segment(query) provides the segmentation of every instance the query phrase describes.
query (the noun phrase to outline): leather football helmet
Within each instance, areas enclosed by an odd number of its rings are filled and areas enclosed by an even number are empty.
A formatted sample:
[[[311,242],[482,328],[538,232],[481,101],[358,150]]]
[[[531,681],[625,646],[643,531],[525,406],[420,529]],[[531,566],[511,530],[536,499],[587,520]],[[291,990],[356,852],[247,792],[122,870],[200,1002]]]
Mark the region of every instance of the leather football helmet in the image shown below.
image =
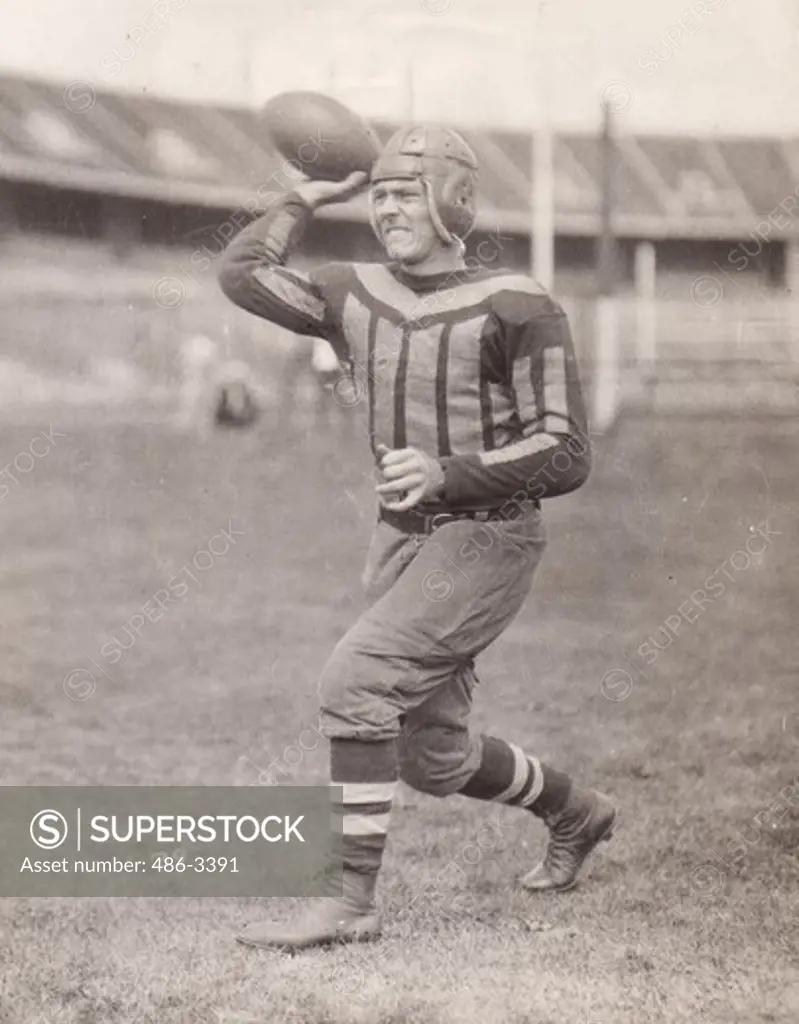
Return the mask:
[[[437,233],[448,245],[465,239],[472,229],[475,219],[478,164],[475,154],[463,137],[453,130],[437,126],[414,125],[397,131],[389,140],[373,166],[370,179],[372,184],[391,179],[406,179],[421,180],[427,193],[430,215]],[[377,234],[373,211],[371,223]]]

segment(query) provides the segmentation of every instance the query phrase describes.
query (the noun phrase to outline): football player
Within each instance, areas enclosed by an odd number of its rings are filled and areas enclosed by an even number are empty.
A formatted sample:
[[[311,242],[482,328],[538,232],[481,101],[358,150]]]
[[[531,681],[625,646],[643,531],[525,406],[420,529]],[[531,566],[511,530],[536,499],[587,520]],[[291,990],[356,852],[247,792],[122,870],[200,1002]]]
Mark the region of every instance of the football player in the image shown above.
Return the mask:
[[[232,360],[222,364],[216,379],[216,397],[214,415],[216,426],[224,428],[246,428],[252,426],[259,418],[261,411],[258,401],[259,389],[251,369],[244,361]]]
[[[212,422],[213,390],[213,380],[219,366],[220,354],[219,345],[206,335],[198,334],[186,338],[180,348],[179,356],[180,366],[180,379],[178,405],[175,417],[175,424],[180,431],[193,432],[204,438],[208,436]]]
[[[591,469],[586,416],[569,326],[561,307],[539,285],[524,275],[465,260],[463,241],[474,224],[478,164],[463,136],[444,128],[413,126],[396,132],[376,161],[368,185],[372,225],[387,254],[386,264],[330,263],[307,275],[286,265],[318,208],[351,197],[367,185],[367,175],[355,173],[343,182],[305,181],[235,238],[223,258],[220,286],[233,303],[292,331],[328,340],[367,403],[369,440],[379,474],[379,510],[364,573],[369,607],[333,650],[320,679],[322,729],[330,741],[330,781],[343,790],[344,891],[315,901],[291,922],[259,924],[238,937],[252,946],[301,947],[374,938],[381,930],[374,896],[398,780],[439,798],[454,794],[512,805],[543,820],[550,833],[545,859],[520,881],[529,891],[566,890],[573,886],[587,855],[613,831],[617,811],[607,797],[577,785],[569,776],[511,742],[469,730],[477,657],[521,611],[545,545],[541,501],[579,489]]]

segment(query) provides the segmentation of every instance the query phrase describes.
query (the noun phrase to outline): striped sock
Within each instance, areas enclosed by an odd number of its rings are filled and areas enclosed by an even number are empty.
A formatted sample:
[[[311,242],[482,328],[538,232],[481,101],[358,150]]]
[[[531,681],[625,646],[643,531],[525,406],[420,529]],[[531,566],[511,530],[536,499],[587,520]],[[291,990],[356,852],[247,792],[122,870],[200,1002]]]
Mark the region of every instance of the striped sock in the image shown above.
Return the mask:
[[[331,739],[331,785],[343,787],[343,801],[333,811],[343,816],[343,867],[361,874],[374,875],[379,871],[386,842],[393,799],[398,784],[398,762],[396,742],[392,740],[372,742],[350,739]]]
[[[571,783],[568,776],[540,762],[537,758],[526,754],[517,745],[489,736],[483,736],[481,765],[459,793],[473,798],[527,808],[538,815],[555,813],[563,807],[568,799]]]

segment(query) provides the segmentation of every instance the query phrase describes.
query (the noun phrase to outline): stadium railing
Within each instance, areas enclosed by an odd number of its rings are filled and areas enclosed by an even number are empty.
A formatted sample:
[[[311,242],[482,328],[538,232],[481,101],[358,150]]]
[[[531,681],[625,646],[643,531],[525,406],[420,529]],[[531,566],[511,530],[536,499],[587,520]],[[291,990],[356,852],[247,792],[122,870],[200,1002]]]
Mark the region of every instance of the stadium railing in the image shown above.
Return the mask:
[[[673,299],[641,300],[634,297],[610,297],[598,301],[582,300],[579,311],[573,311],[579,352],[595,430],[600,434],[611,430],[622,414],[702,414],[707,413],[795,415],[799,408],[799,301],[788,297],[750,296],[704,308],[691,301]]]

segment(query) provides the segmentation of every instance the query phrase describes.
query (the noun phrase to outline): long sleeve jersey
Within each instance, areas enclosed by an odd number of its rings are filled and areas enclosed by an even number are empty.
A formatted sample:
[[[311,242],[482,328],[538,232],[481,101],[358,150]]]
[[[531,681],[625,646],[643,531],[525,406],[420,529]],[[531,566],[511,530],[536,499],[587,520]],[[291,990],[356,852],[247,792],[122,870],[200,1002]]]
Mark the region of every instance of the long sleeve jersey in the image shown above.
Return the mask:
[[[374,454],[379,443],[394,449],[415,447],[438,459],[444,470],[444,491],[439,503],[448,508],[487,508],[511,499],[540,499],[565,494],[582,485],[591,469],[586,414],[570,330],[563,309],[533,280],[515,272],[478,267],[425,276],[412,275],[394,264],[331,262],[307,274],[285,265],[308,225],[313,211],[292,192],[236,236],[225,253],[219,279],[223,291],[234,304],[297,334],[324,338],[332,345],[343,367],[359,382],[368,403],[369,440]]]

